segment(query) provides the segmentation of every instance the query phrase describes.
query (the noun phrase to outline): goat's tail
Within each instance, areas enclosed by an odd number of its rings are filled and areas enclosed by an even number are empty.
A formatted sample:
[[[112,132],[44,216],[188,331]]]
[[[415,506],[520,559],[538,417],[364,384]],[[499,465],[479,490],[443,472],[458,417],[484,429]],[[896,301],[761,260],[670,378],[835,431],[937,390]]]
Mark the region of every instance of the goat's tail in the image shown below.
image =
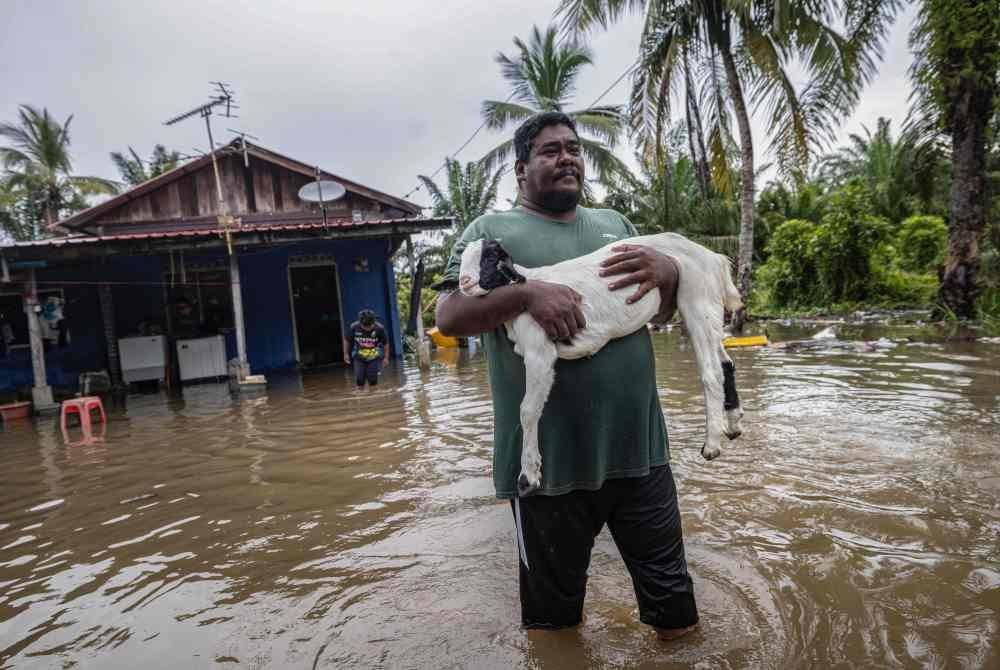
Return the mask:
[[[717,269],[721,283],[723,303],[724,307],[727,311],[734,312],[743,306],[740,294],[732,279],[732,263],[728,257],[720,254],[716,254],[716,258],[718,265]]]

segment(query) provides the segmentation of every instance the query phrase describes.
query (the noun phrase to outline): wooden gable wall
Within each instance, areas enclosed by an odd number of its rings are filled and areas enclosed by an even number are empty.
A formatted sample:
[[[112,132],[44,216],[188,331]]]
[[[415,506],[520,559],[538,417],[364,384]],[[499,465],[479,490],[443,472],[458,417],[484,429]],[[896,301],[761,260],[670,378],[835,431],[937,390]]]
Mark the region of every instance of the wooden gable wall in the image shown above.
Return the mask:
[[[217,195],[212,165],[208,163],[200,168],[105,212],[85,227],[109,229],[128,227],[148,228],[160,223],[166,228],[183,227],[186,220],[218,216]],[[300,201],[296,193],[313,178],[251,155],[249,159],[249,169],[245,168],[242,154],[219,155],[218,162],[224,197],[230,213],[235,216],[319,212],[314,204]],[[327,206],[328,216],[336,218],[351,218],[353,210],[360,210],[365,218],[392,218],[405,215],[401,211],[349,190],[343,198]]]

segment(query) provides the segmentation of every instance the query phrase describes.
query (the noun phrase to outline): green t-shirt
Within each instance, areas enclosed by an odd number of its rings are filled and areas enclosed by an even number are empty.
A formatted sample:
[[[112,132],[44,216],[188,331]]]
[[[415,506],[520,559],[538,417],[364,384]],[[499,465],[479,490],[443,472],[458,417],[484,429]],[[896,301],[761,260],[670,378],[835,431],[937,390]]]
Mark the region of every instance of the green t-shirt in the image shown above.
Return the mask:
[[[540,420],[539,439],[542,462],[542,495],[558,495],[577,489],[598,490],[607,479],[642,476],[668,460],[666,429],[655,382],[654,356],[648,329],[642,328],[627,336],[610,342],[592,358],[556,361],[555,381]],[[529,267],[549,265],[585,255],[617,239],[635,236],[635,230],[625,217],[614,210],[579,208],[575,222],[555,222],[520,209],[481,216],[468,226],[454,248],[441,286],[448,289],[457,286],[461,254],[467,244],[478,239],[498,239],[516,264]],[[525,390],[525,366],[502,327],[483,334],[494,409],[494,481],[497,498],[513,498],[520,469],[522,434],[519,411]]]

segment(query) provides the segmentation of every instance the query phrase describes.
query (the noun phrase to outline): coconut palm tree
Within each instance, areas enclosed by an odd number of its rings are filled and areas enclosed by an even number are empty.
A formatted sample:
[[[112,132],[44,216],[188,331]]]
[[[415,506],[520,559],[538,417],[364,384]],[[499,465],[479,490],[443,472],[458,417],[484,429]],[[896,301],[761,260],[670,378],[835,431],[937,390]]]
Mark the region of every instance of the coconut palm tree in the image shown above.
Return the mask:
[[[688,150],[697,155],[697,149],[691,150],[698,142],[690,138],[691,124],[687,118],[684,123],[676,123],[666,135],[663,145],[635,155],[639,167],[639,176],[630,188],[612,190],[604,200],[604,205],[623,212],[642,234],[675,231],[700,239],[711,239],[717,241],[724,237],[735,239],[739,224],[737,194],[727,191],[728,185],[734,182],[733,175],[738,175],[739,167],[730,155],[729,165],[718,175],[701,175],[703,167],[688,155]]]
[[[709,152],[721,158],[735,118],[741,159],[740,196],[741,223],[737,285],[746,304],[749,295],[752,269],[755,182],[754,147],[750,124],[750,106],[764,112],[773,148],[782,169],[801,168],[832,135],[835,122],[855,106],[862,86],[873,76],[877,55],[900,2],[896,0],[841,0],[842,16],[835,16],[835,1],[801,2],[782,0],[563,0],[559,10],[566,28],[575,34],[610,25],[630,11],[644,10],[639,67],[633,77],[633,93],[630,106],[632,131],[655,139],[669,120],[671,96],[680,87],[698,86],[697,99],[710,110]],[[795,87],[787,67],[796,56],[802,57],[811,81],[802,91]],[[735,315],[734,330],[742,328],[743,312]],[[838,17],[847,25],[842,32],[832,26]]]
[[[30,239],[31,230],[25,227],[17,209],[18,198],[16,192],[4,180],[0,180],[0,242],[11,238],[17,240]]]
[[[40,233],[40,223],[50,227],[65,213],[87,207],[85,196],[117,192],[117,183],[98,177],[73,175],[70,153],[70,126],[73,116],[68,117],[61,125],[51,117],[47,109],[39,109],[23,104],[19,109],[17,123],[0,123],[0,139],[7,140],[8,146],[0,147],[0,164],[6,170],[3,178],[9,188],[16,192],[31,205],[27,210],[37,212],[32,217],[33,236],[37,238]]]
[[[581,151],[590,171],[603,185],[614,186],[632,179],[629,169],[613,152],[624,127],[624,118],[619,105],[604,105],[574,110],[570,108],[578,77],[583,67],[594,64],[591,50],[573,41],[559,41],[557,27],[549,26],[543,32],[535,25],[527,44],[517,36],[513,41],[518,53],[510,56],[500,52],[496,57],[503,77],[513,88],[507,101],[485,100],[481,111],[488,128],[501,131],[521,122],[540,112],[551,111],[564,112],[573,119],[581,136]],[[507,140],[486,154],[481,161],[488,171],[510,159],[514,140]]]
[[[463,167],[459,161],[447,157],[444,164],[447,176],[447,192],[443,191],[431,178],[419,174],[418,179],[432,198],[434,215],[453,217],[457,226],[450,235],[457,238],[471,222],[491,210],[496,200],[500,179],[506,170],[506,165],[500,165],[490,171],[478,162],[469,162]]]
[[[129,157],[119,152],[111,152],[110,157],[126,184],[134,186],[142,183],[176,167],[181,159],[178,151],[168,151],[162,144],[156,144],[148,161],[144,161],[130,145],[128,149]]]
[[[445,164],[447,179],[446,192],[429,177],[419,174],[418,179],[431,197],[434,217],[452,217],[455,221],[455,227],[441,238],[435,238],[431,233],[423,246],[418,244],[416,266],[410,268],[411,284],[407,333],[415,332],[417,315],[423,309],[420,302],[425,278],[428,274],[432,277],[443,272],[453,246],[467,226],[480,216],[490,211],[496,200],[500,179],[506,171],[506,166],[502,164],[489,171],[478,162],[467,162],[464,167],[459,161],[447,157]]]

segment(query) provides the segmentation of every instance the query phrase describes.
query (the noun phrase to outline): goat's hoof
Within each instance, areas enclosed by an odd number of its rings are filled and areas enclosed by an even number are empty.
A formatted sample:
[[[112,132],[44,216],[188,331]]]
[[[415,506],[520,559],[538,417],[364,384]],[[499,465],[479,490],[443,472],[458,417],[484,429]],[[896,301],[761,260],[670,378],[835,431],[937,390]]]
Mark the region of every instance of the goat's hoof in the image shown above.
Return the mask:
[[[709,447],[706,445],[701,448],[701,453],[704,458],[709,461],[713,460],[719,456],[722,450],[718,447]]]
[[[741,436],[742,432],[740,429],[735,431],[729,431],[725,432],[726,437],[731,440],[733,440]]]
[[[520,497],[524,497],[536,491],[539,487],[540,483],[537,479],[533,482],[529,479],[528,475],[522,472],[519,476],[517,484],[518,494]]]

